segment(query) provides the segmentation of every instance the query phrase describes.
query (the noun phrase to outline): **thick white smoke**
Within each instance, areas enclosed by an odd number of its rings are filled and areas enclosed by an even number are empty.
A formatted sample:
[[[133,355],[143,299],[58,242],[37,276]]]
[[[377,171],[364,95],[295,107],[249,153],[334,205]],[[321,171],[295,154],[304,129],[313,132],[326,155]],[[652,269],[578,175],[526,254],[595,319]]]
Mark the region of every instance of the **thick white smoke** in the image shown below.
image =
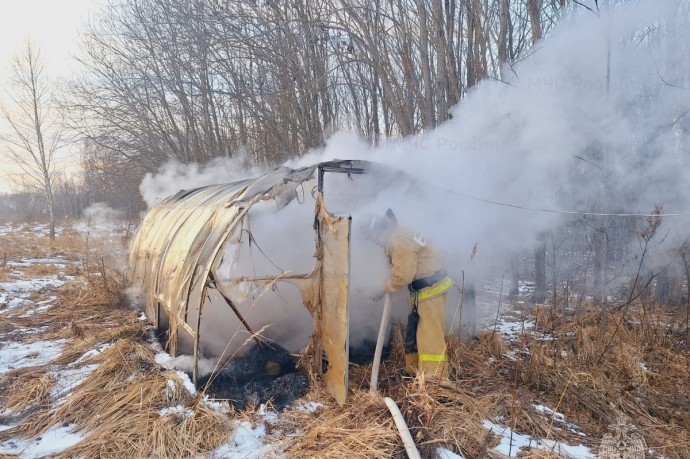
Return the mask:
[[[156,174],[146,174],[140,185],[140,191],[143,198],[150,208],[162,200],[182,189],[191,189],[214,184],[231,182],[259,175],[263,171],[253,164],[244,153],[240,152],[232,158],[224,157],[216,158],[205,164],[192,163],[184,164],[177,161],[171,161],[162,166]]]
[[[538,44],[529,58],[505,71],[505,82],[487,80],[478,85],[452,111],[453,118],[436,129],[414,137],[387,141],[375,149],[350,133],[338,133],[328,140],[326,147],[287,164],[301,166],[332,159],[366,159],[396,168],[414,180],[396,180],[370,199],[354,198],[347,178],[327,177],[326,201],[332,211],[337,210],[339,197],[351,202],[342,209],[352,214],[354,223],[366,213],[381,213],[391,207],[401,224],[421,230],[444,254],[450,270],[457,277],[461,271],[476,282],[496,268],[504,269],[513,253],[531,249],[540,233],[555,228],[568,214],[523,209],[610,212],[650,212],[656,204],[664,204],[664,213],[687,213],[690,184],[685,175],[690,157],[686,114],[690,108],[690,59],[687,14],[673,14],[674,1],[636,2],[595,15],[583,9],[573,17],[565,18],[549,38]],[[308,199],[299,211],[258,212],[253,225],[263,249],[282,264],[304,269],[313,261],[313,232],[310,227],[311,209]],[[384,284],[387,266],[380,248],[354,241],[352,258],[353,306],[352,328],[357,340],[374,337],[381,310],[365,299]],[[148,176],[142,184],[142,193],[150,204],[180,189],[228,180],[216,162],[212,168],[168,166],[155,176]],[[667,217],[662,232],[668,232],[667,245],[684,240],[688,217]],[[256,313],[254,323],[281,323],[266,307],[266,318]],[[312,324],[307,320],[303,329],[289,333],[307,337]],[[238,179],[241,168],[232,165],[228,173]],[[398,307],[398,315],[404,315],[404,305]],[[487,200],[519,207],[491,204]],[[355,187],[360,193],[368,187]]]

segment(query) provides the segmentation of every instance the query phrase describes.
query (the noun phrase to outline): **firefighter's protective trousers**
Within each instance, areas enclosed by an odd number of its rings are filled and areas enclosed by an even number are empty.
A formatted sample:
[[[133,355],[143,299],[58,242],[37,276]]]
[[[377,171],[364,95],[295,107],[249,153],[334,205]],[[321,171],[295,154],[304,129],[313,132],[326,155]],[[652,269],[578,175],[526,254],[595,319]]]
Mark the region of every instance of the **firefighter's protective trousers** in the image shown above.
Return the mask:
[[[416,300],[419,316],[420,316],[416,334],[418,353],[407,354],[405,358],[406,364],[406,372],[413,374],[421,372],[428,376],[434,376],[440,378],[448,378],[448,365],[446,352],[445,331],[445,314],[448,291],[452,285],[452,280],[446,277],[440,281],[430,286],[411,294],[410,301],[412,309]]]

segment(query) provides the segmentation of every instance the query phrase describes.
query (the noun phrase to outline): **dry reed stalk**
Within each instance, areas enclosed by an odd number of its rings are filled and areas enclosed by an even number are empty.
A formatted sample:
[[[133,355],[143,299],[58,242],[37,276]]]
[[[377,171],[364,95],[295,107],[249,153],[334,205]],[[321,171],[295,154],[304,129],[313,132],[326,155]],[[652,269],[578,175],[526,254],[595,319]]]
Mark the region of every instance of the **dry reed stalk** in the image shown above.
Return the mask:
[[[48,264],[38,263],[36,264],[32,264],[22,270],[23,274],[26,276],[36,277],[57,275],[59,272],[59,268],[54,264]]]
[[[54,459],[79,457],[87,459],[128,457],[139,458],[175,459],[186,457],[199,457],[217,448],[227,440],[230,429],[229,419],[206,406],[199,398],[195,398],[192,403],[178,409],[166,413],[154,408],[147,407],[127,411],[127,416],[122,416],[94,426],[87,437],[76,445],[56,455]]]
[[[66,345],[60,355],[53,360],[53,364],[64,365],[74,362],[80,358],[86,353],[103,344],[116,342],[123,339],[138,342],[145,338],[146,328],[143,322],[137,320],[135,321],[129,321],[119,326],[110,327],[102,326],[104,328],[94,330],[94,326],[88,325],[89,335],[79,340],[73,340]],[[96,356],[84,360],[83,364],[93,363],[98,360]]]
[[[294,410],[285,412],[280,428],[295,426],[297,431],[295,436],[284,444],[283,451],[288,457],[295,458],[389,458],[403,450],[392,418],[382,399],[375,395],[364,392],[355,392],[344,406],[318,410],[314,412]]]
[[[10,265],[5,266],[7,267],[1,268],[0,269],[0,282],[7,282],[13,280],[15,280],[19,277],[15,274],[14,273],[14,268]]]
[[[124,293],[125,287],[125,281],[122,275],[111,269],[105,269],[105,271],[97,276],[85,274],[81,278],[82,282],[69,284],[63,288],[63,302],[72,305],[88,306],[107,305],[111,307],[121,307],[127,304],[126,297]]]
[[[50,400],[50,392],[54,383],[54,379],[49,373],[46,368],[41,368],[29,367],[29,371],[15,373],[7,378],[11,381],[5,395],[3,394],[5,399],[3,404],[5,408],[13,413],[19,413],[33,407],[48,407]]]
[[[442,446],[453,451],[460,452],[466,457],[487,457],[490,448],[496,444],[495,438],[483,427],[482,422],[491,417],[499,405],[506,403],[506,395],[494,393],[479,397],[475,394],[466,392],[457,384],[451,389],[444,387],[434,380],[427,380],[421,376],[405,387],[405,392],[399,396],[401,407],[410,423],[410,428],[414,435],[423,457],[434,457],[436,448]]]
[[[539,450],[530,450],[522,453],[518,455],[519,458],[524,459],[562,459],[563,456],[553,453],[549,451]]]
[[[55,457],[113,458],[118,457],[155,457],[162,459],[197,456],[215,449],[226,440],[230,429],[228,418],[216,412],[204,404],[200,397],[190,397],[177,373],[173,371],[162,371],[153,360],[153,352],[140,343],[122,339],[93,359],[101,364],[70,395],[62,404],[50,411],[37,414],[20,426],[0,434],[0,439],[21,436],[32,438],[40,434],[56,423],[77,425],[77,431],[87,432],[86,438],[73,447]],[[165,412],[161,409],[175,406],[179,407]]]
[[[27,227],[22,231],[16,231],[0,236],[0,244],[9,259],[15,259],[24,257],[31,258],[41,258],[59,255],[80,253],[83,249],[83,245],[74,231],[65,231],[59,235],[52,241],[46,237],[33,233],[31,227]]]
[[[83,339],[85,336],[84,327],[80,325],[74,320],[73,319],[70,323],[69,327],[71,332],[72,337],[78,339]]]
[[[124,339],[119,341],[98,356],[99,366],[78,386],[72,392],[65,401],[54,409],[38,413],[17,427],[0,432],[0,441],[17,436],[32,438],[40,434],[57,422],[70,423],[93,427],[108,417],[126,416],[129,411],[124,408],[149,406],[153,403],[159,403],[162,407],[166,403],[175,403],[182,400],[182,384],[175,372],[161,372],[153,359],[154,355],[152,351],[139,343]],[[172,387],[168,387],[168,380],[173,381]]]
[[[689,457],[690,451],[687,442],[690,420],[677,407],[690,405],[690,393],[680,388],[688,385],[687,367],[682,352],[671,345],[673,331],[661,324],[668,324],[668,314],[658,308],[659,317],[652,317],[648,310],[647,323],[635,319],[635,307],[625,317],[620,314],[610,314],[605,335],[600,337],[598,331],[598,312],[585,312],[556,330],[556,335],[565,345],[559,349],[564,351],[564,356],[554,359],[555,367],[549,372],[537,365],[527,365],[525,370],[549,382],[550,392],[563,394],[559,403],[564,412],[582,428],[600,438],[608,424],[620,413],[629,415],[641,429],[649,446],[655,449],[664,449],[670,457]],[[531,357],[537,361],[546,346],[530,346]],[[609,338],[617,328],[615,339]],[[672,448],[666,448],[671,444],[677,445]]]

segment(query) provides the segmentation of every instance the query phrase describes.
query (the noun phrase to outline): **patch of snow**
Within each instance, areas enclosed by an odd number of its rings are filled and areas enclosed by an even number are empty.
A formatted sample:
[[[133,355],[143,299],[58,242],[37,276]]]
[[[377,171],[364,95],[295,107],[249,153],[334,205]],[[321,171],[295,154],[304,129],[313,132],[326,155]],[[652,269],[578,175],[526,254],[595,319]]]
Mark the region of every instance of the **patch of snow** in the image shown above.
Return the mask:
[[[39,306],[29,310],[20,316],[21,318],[25,318],[33,316],[35,314],[47,311],[49,309],[54,305],[51,304],[45,304],[41,306]]]
[[[62,347],[66,342],[65,338],[53,341],[40,341],[32,343],[6,343],[0,349],[0,375],[14,369],[32,366],[39,366],[48,364],[62,351]]]
[[[64,269],[68,260],[61,256],[50,258],[22,258],[17,261],[11,262],[15,266],[28,267],[33,265],[42,264],[46,264],[55,265],[59,269]]]
[[[184,389],[192,395],[196,393],[196,388],[187,374],[181,371],[176,371],[176,373],[180,378],[182,382]],[[168,399],[173,398],[174,394],[178,391],[178,386],[176,381],[172,379],[168,379],[167,382],[166,392],[166,396]]]
[[[25,294],[30,292],[39,290],[45,287],[59,287],[65,284],[65,280],[59,279],[55,276],[47,276],[49,277],[26,280],[20,280],[12,282],[4,282],[0,283],[0,286],[5,292]]]
[[[518,289],[520,294],[524,294],[533,293],[535,290],[535,283],[531,281],[520,280],[518,283]]]
[[[297,406],[295,408],[296,410],[305,412],[312,413],[325,406],[325,405],[322,404],[318,402],[311,401]]]
[[[532,405],[532,408],[536,411],[547,415],[560,422],[565,422],[565,415],[559,412],[554,411],[548,407],[544,405]]]
[[[196,392],[196,388],[195,386],[188,375],[185,372],[177,370],[176,372],[182,381],[186,390],[193,396]]]
[[[516,318],[502,317],[494,324],[489,325],[484,329],[490,331],[494,330],[494,325],[497,332],[498,332],[508,341],[515,341],[523,331],[526,333],[534,329],[534,323],[529,321],[522,321]]]
[[[0,424],[0,432],[7,430],[8,430],[17,426],[17,424]],[[9,410],[3,410],[1,413],[0,411],[0,415],[5,415],[10,413]]]
[[[647,454],[651,457],[655,459],[669,459],[668,457],[661,454],[657,452],[650,448],[650,449],[647,450]]]
[[[56,380],[55,384],[52,389],[50,395],[52,399],[57,400],[65,397],[88,377],[98,366],[94,364],[92,365],[87,365],[79,368],[65,369],[51,372],[51,376]]]
[[[84,361],[94,356],[98,355],[102,353],[107,349],[112,346],[112,343],[103,343],[98,345],[92,349],[86,352],[75,361],[75,363],[79,363]]]
[[[513,431],[508,427],[499,425],[487,420],[483,422],[484,427],[490,430],[501,438],[499,445],[494,448],[497,452],[510,457],[517,457],[520,452],[525,448],[539,449],[548,451],[552,451],[564,457],[568,457],[582,459],[596,459],[596,455],[586,446],[580,444],[576,445],[569,445],[552,440],[544,439],[534,439],[530,436]]]
[[[36,459],[45,457],[65,450],[73,446],[83,439],[83,436],[77,433],[70,432],[75,426],[72,424],[65,426],[54,426],[34,440],[10,440],[0,443],[0,454],[8,454],[19,455],[24,459]]]
[[[563,413],[557,412],[544,405],[532,405],[532,408],[536,411],[546,415],[552,419],[558,424],[565,427],[571,432],[575,434],[583,437],[587,436],[579,427],[571,422],[568,422],[565,415]]]
[[[160,416],[173,415],[180,415],[184,417],[190,417],[194,415],[194,410],[185,407],[181,405],[176,405],[178,406],[166,407],[162,408],[158,411]]]
[[[7,302],[7,304],[8,308],[12,309],[13,308],[17,308],[29,302],[27,299],[21,298],[14,298]]]
[[[231,441],[223,445],[214,451],[212,455],[213,459],[228,458],[237,458],[256,459],[262,457],[270,451],[272,447],[264,443],[266,432],[265,426],[263,423],[253,427],[251,423],[247,421],[243,421],[234,430]]]
[[[448,450],[444,448],[437,448],[436,452],[439,459],[464,459],[464,456],[459,455]]]

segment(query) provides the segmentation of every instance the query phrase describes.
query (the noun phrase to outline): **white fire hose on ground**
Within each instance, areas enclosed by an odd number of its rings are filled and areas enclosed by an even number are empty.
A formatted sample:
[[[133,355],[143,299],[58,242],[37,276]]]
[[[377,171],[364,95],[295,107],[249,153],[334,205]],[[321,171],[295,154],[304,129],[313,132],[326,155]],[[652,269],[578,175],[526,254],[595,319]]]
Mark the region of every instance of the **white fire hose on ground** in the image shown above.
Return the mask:
[[[372,371],[370,383],[370,393],[376,394],[378,386],[378,377],[383,347],[386,338],[386,334],[390,317],[391,299],[390,294],[386,293],[385,297],[382,317],[372,367]],[[406,450],[409,459],[422,459],[407,426],[403,416],[394,400],[389,397],[384,397],[384,401],[391,413]]]
[[[377,393],[378,383],[378,377],[383,348],[386,337],[386,333],[388,328],[388,323],[390,318],[391,298],[390,293],[386,293],[385,297],[382,317],[375,350],[374,359],[372,363],[372,371],[370,383],[370,393]]]

